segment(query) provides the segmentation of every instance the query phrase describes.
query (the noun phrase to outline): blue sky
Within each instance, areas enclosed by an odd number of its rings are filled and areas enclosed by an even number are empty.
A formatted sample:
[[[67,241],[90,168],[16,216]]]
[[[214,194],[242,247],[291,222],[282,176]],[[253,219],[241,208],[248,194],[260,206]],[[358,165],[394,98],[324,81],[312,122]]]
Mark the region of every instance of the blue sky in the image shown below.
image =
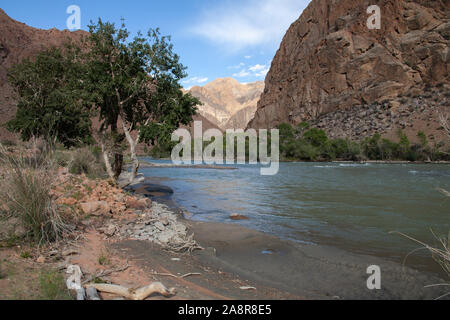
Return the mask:
[[[243,83],[264,80],[273,58],[287,29],[300,15],[310,1],[306,0],[186,0],[167,0],[163,1],[145,0],[112,1],[96,0],[47,0],[37,1],[16,0],[4,1],[0,6],[10,17],[33,27],[45,29],[53,28],[66,29],[66,21],[69,16],[66,12],[67,6],[76,5],[81,8],[81,29],[86,30],[90,20],[97,20],[99,16],[104,20],[119,23],[121,18],[125,19],[127,27],[134,35],[139,30],[146,31],[150,28],[159,27],[164,35],[171,35],[176,51],[181,57],[182,63],[188,67],[188,78],[181,84],[187,88],[196,85],[203,85],[217,78],[232,77]]]

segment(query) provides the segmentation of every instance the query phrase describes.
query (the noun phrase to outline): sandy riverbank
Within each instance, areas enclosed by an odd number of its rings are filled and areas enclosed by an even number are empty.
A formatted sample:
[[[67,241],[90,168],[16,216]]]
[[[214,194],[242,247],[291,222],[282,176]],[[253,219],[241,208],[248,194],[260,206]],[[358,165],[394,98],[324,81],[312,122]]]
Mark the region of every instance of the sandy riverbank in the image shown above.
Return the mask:
[[[202,265],[220,269],[262,286],[271,288],[309,299],[434,299],[447,292],[442,288],[425,288],[425,286],[445,281],[430,273],[420,272],[382,258],[365,255],[354,254],[333,247],[314,245],[304,245],[282,240],[267,234],[245,228],[235,224],[208,223],[185,220],[189,230],[194,232],[196,241],[207,250],[193,253],[193,259]],[[136,187],[136,192],[165,202],[177,211],[176,207],[171,201],[172,191],[167,187],[155,184],[143,184]],[[372,265],[381,267],[382,285],[382,290],[368,290],[367,285],[367,268]]]

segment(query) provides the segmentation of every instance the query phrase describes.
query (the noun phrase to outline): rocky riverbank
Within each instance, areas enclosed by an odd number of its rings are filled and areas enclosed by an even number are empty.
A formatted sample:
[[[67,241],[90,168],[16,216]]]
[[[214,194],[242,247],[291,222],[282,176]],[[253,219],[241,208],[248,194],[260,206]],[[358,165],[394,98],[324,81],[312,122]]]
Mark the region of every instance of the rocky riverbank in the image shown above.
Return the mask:
[[[83,286],[106,284],[120,285],[125,288],[139,288],[154,282],[160,282],[170,289],[169,299],[403,299],[433,299],[442,294],[441,288],[424,289],[425,285],[442,282],[436,275],[419,272],[376,257],[352,254],[332,247],[297,244],[236,225],[215,223],[204,223],[187,220],[169,205],[173,190],[145,182],[130,191],[122,189],[104,179],[91,179],[84,175],[71,174],[66,167],[59,167],[51,186],[51,197],[61,212],[72,217],[71,234],[57,242],[37,247],[25,241],[17,242],[23,235],[24,230],[12,229],[5,234],[14,233],[14,240],[1,241],[0,258],[0,297],[7,298],[33,299],[38,297],[49,288],[39,288],[39,283],[59,283],[58,295],[46,296],[49,300],[58,297],[69,298],[64,282],[70,276],[64,272],[80,267],[80,281]],[[383,288],[379,291],[368,290],[366,285],[368,265],[379,265],[383,273]],[[123,299],[116,295],[108,293],[100,293],[102,299]],[[161,195],[168,200],[167,205],[159,202]],[[161,299],[162,295],[152,295],[149,299]],[[6,227],[13,225],[8,223],[0,229],[7,232]],[[48,275],[45,270],[51,270],[51,279]]]

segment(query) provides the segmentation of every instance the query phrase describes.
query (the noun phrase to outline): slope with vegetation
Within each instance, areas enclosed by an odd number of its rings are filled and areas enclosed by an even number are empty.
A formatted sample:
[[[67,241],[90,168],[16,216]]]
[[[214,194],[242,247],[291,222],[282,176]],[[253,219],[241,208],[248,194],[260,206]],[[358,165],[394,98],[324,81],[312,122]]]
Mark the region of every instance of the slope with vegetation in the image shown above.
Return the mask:
[[[139,35],[129,42],[129,33],[123,24],[119,29],[110,23],[104,23],[99,19],[98,23],[90,26],[90,35],[84,39],[86,43],[82,49],[75,43],[68,43],[64,49],[51,48],[38,54],[35,60],[26,59],[11,69],[9,79],[18,96],[18,110],[15,117],[8,124],[9,129],[20,133],[23,140],[28,140],[34,137],[44,138],[48,144],[62,143],[67,147],[92,143],[95,137],[101,147],[107,173],[112,180],[117,181],[122,172],[123,152],[127,144],[131,160],[131,169],[125,183],[131,183],[136,176],[139,166],[136,147],[141,142],[154,144],[158,142],[166,143],[170,140],[171,134],[181,125],[189,125],[196,112],[196,105],[201,103],[188,93],[183,93],[179,81],[186,76],[185,68],[179,61],[179,56],[173,52],[173,46],[170,42],[170,37],[161,36],[158,30],[150,30],[146,36]],[[99,120],[98,130],[92,126],[91,120],[94,116]],[[138,132],[133,136],[132,131]]]

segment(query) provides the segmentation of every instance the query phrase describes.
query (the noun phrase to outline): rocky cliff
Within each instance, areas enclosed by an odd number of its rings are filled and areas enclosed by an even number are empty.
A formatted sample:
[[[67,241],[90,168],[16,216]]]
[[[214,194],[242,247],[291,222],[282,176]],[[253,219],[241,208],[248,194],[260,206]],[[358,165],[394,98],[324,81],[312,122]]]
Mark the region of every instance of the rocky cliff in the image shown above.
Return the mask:
[[[450,1],[432,1],[382,0],[378,1],[358,0],[312,0],[299,19],[289,28],[273,61],[265,82],[265,88],[258,105],[258,110],[248,127],[259,128],[273,127],[282,122],[299,123],[303,121],[322,122],[322,127],[332,133],[337,129],[351,136],[366,135],[376,131],[378,126],[387,131],[396,129],[400,121],[398,112],[411,109],[408,114],[404,113],[404,127],[408,127],[413,123],[411,119],[422,114],[422,108],[427,111],[448,107],[450,56],[449,46],[450,32]],[[375,3],[381,8],[381,30],[367,28],[368,7]],[[357,113],[378,109],[383,110],[380,116],[355,118]],[[427,115],[426,119],[432,117],[430,127],[437,127],[435,114]],[[346,126],[339,120],[341,116],[350,119]],[[357,131],[352,123],[360,123]],[[378,121],[385,122],[385,126],[379,125]]]
[[[223,130],[231,128],[242,129],[246,127],[248,123],[253,117],[256,110],[257,103],[263,90],[264,86],[264,82],[257,82],[246,84],[242,84],[232,78],[226,78],[222,79],[218,79],[202,87],[197,86],[190,89],[189,92],[194,96],[200,99],[204,105],[199,107],[199,113],[207,119],[219,127]]]

